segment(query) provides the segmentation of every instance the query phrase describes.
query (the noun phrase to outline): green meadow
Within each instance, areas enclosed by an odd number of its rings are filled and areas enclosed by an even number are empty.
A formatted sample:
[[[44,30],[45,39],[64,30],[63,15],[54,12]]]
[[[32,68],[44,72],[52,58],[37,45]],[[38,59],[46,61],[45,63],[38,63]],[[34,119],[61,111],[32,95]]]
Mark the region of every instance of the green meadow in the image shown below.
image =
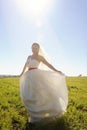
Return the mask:
[[[87,77],[67,77],[66,81],[67,81],[68,94],[69,98],[69,102],[66,113],[60,118],[56,118],[49,122],[44,124],[44,125],[37,124],[34,126],[33,126],[32,130],[70,130],[87,130]],[[19,78],[0,78],[0,130],[26,130],[27,121],[29,116],[29,115],[26,110],[21,101],[20,94],[19,82]],[[31,130],[30,128],[29,130]]]

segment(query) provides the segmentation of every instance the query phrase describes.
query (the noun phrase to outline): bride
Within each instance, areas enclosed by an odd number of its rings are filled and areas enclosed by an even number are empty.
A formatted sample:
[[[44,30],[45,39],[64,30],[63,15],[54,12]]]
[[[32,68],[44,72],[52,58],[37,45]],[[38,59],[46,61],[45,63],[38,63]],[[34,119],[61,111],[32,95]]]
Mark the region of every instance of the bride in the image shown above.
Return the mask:
[[[42,119],[51,118],[56,116],[60,117],[66,110],[68,103],[68,93],[66,85],[66,79],[64,74],[60,71],[59,71],[50,64],[42,54],[41,56],[40,49],[41,51],[40,46],[38,43],[33,43],[32,46],[32,55],[28,56],[27,60],[25,64],[22,72],[20,75],[20,92],[22,101],[26,108],[29,113],[30,117],[30,122],[34,123],[35,122],[39,121]],[[41,63],[45,65],[53,71],[47,70],[40,69],[40,65]],[[25,73],[26,68],[28,69]]]

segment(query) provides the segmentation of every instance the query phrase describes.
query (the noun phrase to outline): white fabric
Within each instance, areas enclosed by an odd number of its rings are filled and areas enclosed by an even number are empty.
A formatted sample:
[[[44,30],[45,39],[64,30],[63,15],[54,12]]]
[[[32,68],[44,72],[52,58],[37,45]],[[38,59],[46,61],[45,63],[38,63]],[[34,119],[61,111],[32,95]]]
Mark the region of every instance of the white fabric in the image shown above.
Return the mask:
[[[66,110],[68,103],[68,93],[66,85],[66,80],[65,76],[61,75],[56,72],[52,71],[49,71],[37,69],[33,69],[33,70],[28,71],[24,73],[20,80],[20,91],[22,100],[25,106],[30,114],[31,122],[40,121],[38,120],[44,118],[48,117],[61,116]],[[28,66],[29,68],[29,64],[32,67],[39,67],[39,63],[38,61],[33,59],[29,62]]]
[[[37,60],[29,58],[28,58],[26,62],[26,67],[31,68],[38,68],[40,64]]]

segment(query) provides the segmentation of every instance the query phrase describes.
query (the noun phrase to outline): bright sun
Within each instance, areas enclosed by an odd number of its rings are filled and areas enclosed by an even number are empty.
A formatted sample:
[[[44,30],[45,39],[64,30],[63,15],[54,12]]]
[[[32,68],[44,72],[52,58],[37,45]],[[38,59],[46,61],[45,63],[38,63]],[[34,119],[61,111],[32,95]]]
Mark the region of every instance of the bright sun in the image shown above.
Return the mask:
[[[46,13],[48,13],[48,12],[50,9],[52,5],[52,1],[54,0],[16,0],[16,3],[18,7],[22,12],[23,13],[28,15],[32,15],[36,17],[42,15]]]

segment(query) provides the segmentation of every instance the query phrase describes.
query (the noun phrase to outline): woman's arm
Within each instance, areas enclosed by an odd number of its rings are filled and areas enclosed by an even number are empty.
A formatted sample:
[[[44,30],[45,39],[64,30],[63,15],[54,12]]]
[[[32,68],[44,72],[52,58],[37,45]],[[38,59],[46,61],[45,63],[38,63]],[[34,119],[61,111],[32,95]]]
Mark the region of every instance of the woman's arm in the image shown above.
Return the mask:
[[[52,65],[43,57],[41,55],[41,58],[40,58],[43,63],[51,69],[52,69],[52,70],[64,75],[61,71],[58,70]]]
[[[22,76],[26,69],[26,62],[25,64],[22,71],[20,75],[20,78]]]
[[[27,61],[26,62],[20,75],[20,77],[23,75],[26,69],[27,65],[26,66],[27,62],[31,56],[28,56]]]

